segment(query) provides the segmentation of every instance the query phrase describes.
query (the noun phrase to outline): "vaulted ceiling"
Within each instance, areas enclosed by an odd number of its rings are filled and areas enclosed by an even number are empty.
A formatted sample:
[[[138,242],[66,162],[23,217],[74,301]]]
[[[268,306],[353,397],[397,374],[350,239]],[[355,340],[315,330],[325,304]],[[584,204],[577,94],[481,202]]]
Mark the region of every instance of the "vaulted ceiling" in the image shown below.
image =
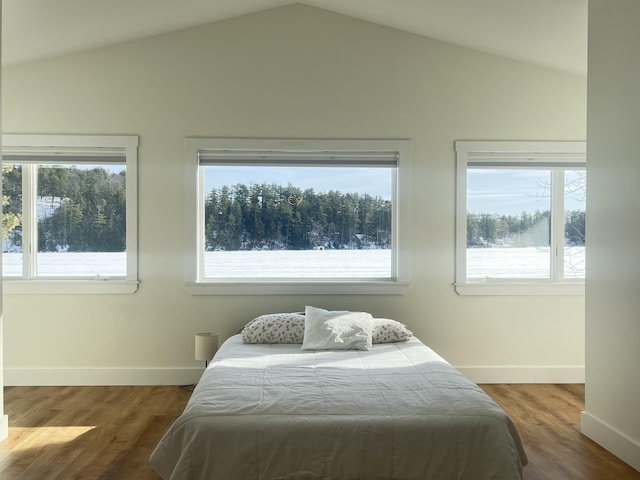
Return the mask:
[[[586,75],[587,41],[587,0],[309,0],[297,2],[281,0],[2,0],[2,59],[5,66],[17,64],[136,39],[294,3],[301,3],[417,34],[498,55],[579,75]]]

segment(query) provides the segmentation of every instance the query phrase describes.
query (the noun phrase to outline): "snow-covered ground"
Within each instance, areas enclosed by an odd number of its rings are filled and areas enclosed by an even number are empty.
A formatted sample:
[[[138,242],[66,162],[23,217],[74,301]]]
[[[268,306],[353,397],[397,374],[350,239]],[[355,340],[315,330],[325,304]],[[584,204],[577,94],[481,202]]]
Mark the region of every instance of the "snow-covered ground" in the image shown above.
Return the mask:
[[[389,278],[391,269],[391,250],[294,250],[207,252],[205,256],[205,276],[213,276],[236,278],[248,277],[259,278],[327,278],[331,277],[354,278]]]
[[[94,277],[98,275],[107,276],[126,276],[126,252],[45,252],[37,254],[39,276],[81,276]],[[19,276],[22,272],[22,253],[2,253],[3,276]]]
[[[315,250],[293,251],[279,250],[274,251],[251,251],[207,252],[205,256],[205,274],[210,277],[249,278],[326,278],[331,277],[354,278],[387,278],[391,269],[391,250]],[[549,276],[550,260],[549,249],[529,248],[479,248],[467,250],[467,265],[470,279],[493,278],[544,278]],[[38,267],[40,276],[125,276],[126,253],[92,253],[48,252],[38,254]],[[584,247],[570,247],[565,249],[565,278],[584,278]],[[21,275],[21,253],[3,253],[3,275],[8,276]]]
[[[495,278],[549,278],[551,261],[550,248],[527,247],[529,248],[475,248],[467,249],[467,270],[469,279],[479,279],[488,277]],[[585,272],[585,247],[565,247],[564,252],[565,259],[564,266],[564,275],[566,279],[584,278]]]

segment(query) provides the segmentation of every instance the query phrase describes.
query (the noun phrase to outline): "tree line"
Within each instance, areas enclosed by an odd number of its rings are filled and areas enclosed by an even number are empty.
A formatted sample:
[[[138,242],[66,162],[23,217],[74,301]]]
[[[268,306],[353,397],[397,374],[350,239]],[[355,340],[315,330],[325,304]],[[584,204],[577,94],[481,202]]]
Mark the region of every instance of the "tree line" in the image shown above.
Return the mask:
[[[550,245],[550,210],[541,211],[537,211],[533,214],[525,212],[519,215],[503,215],[484,213],[468,213],[467,218],[467,247],[482,247],[500,245],[516,247],[545,246]],[[565,239],[568,244],[578,246],[585,246],[585,212],[580,210],[565,211]]]
[[[242,184],[213,188],[206,197],[205,208],[205,244],[207,250],[302,249],[325,248],[329,249],[390,248],[392,235],[392,202],[373,195],[335,191],[317,192],[312,189],[303,190],[290,184],[285,186],[272,183],[257,183],[248,185]]]
[[[117,252],[126,250],[126,175],[124,171],[112,172],[100,167],[89,168],[65,167],[40,167],[38,169],[38,251],[72,251]],[[22,215],[22,166],[16,165],[9,168],[3,168],[3,215],[10,220],[10,224],[3,222],[3,238],[10,245],[22,246],[22,230],[20,226]]]
[[[205,204],[205,249],[216,250],[343,248],[390,248],[392,235],[392,202],[373,195],[333,191],[323,192],[272,183],[230,185],[214,188],[207,194]],[[39,251],[124,251],[126,244],[126,172],[111,172],[103,168],[38,167],[39,210],[38,221]],[[519,247],[549,245],[549,210],[517,215],[501,215],[485,213],[468,213],[467,218],[467,246],[472,247],[500,245]],[[22,246],[21,220],[22,210],[22,166],[3,166],[3,239],[10,245]],[[567,243],[574,245],[585,245],[585,211],[575,210],[565,213],[565,232]]]

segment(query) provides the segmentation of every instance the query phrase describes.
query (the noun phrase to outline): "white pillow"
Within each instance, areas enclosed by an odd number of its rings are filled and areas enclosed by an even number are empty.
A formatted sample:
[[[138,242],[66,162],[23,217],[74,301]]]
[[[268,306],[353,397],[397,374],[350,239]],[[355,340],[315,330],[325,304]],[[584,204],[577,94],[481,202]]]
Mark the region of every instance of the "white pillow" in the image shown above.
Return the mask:
[[[372,346],[372,316],[366,312],[332,311],[306,306],[305,311],[305,326],[302,350],[370,350]]]

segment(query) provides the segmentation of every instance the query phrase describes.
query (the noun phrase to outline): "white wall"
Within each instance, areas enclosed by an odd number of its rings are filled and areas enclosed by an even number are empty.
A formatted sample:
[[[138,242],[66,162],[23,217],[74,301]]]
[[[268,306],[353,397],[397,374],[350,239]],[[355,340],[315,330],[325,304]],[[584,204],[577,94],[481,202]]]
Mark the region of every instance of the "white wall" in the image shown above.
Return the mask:
[[[638,145],[638,134],[640,123],[640,65],[637,48],[640,43],[640,3],[635,0],[589,0],[588,178],[587,230],[586,341],[586,407],[582,417],[582,431],[640,471],[640,417],[638,413],[640,386],[640,257],[637,253],[640,235],[640,198],[637,193],[640,176],[640,157]]]
[[[309,7],[294,5],[121,45],[5,69],[3,119],[6,133],[111,133],[140,135],[139,202],[140,291],[130,296],[5,296],[7,383],[184,383],[199,372],[200,364],[193,359],[193,333],[207,329],[228,337],[254,316],[265,312],[301,310],[306,303],[329,308],[360,309],[406,322],[419,337],[478,381],[581,381],[584,364],[584,297],[460,297],[453,292],[454,264],[455,181],[454,140],[585,140],[587,80],[473,51]],[[183,288],[184,255],[183,138],[196,135],[225,137],[328,138],[410,138],[413,143],[413,265],[413,285],[405,296],[315,296],[191,297]]]

